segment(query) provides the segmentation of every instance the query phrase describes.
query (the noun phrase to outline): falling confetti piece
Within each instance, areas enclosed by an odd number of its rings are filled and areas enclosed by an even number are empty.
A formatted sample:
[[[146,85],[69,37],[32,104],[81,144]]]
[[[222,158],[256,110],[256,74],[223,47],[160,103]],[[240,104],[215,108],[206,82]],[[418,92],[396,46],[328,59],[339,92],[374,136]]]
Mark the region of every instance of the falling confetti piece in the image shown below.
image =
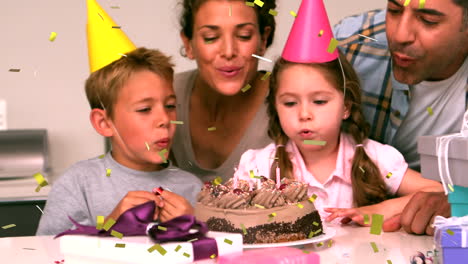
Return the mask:
[[[319,247],[323,246],[323,242],[320,242],[316,245]]]
[[[2,229],[7,229],[12,228],[17,226],[14,224],[10,224],[8,225],[2,226]]]
[[[113,230],[111,231],[111,235],[117,238],[121,239],[123,238],[123,234],[117,231]]]
[[[170,123],[173,124],[182,125],[185,123],[182,121],[177,121],[171,120]]]
[[[312,231],[311,230],[308,236],[309,239],[313,237],[314,236],[314,232]]]
[[[242,229],[244,235],[248,234],[247,233],[247,231],[244,224],[241,223],[240,225]]]
[[[305,207],[300,203],[297,203],[297,207],[301,208],[301,209]]]
[[[116,242],[115,247],[120,248],[125,248],[125,244],[123,243],[117,243]]]
[[[217,177],[213,180],[213,184],[216,185],[218,185],[222,183],[222,178],[219,176]]]
[[[16,69],[12,68],[13,69],[9,69],[9,72],[20,72],[20,69]]]
[[[324,31],[325,30],[320,30],[318,36],[321,37],[323,35]]]
[[[375,253],[379,252],[378,248],[375,242],[370,242],[371,246],[373,249],[374,253]]]
[[[216,131],[216,127],[210,127],[206,130],[211,131]]]
[[[249,84],[247,84],[240,90],[245,93],[247,91],[251,88],[251,85]]]
[[[319,226],[319,223],[314,221],[313,224],[315,226]]]
[[[44,178],[44,177],[41,173],[37,173],[32,176],[36,179],[36,180],[38,184],[38,185],[35,190],[35,192],[39,192],[39,190],[43,187],[48,185],[48,183]]]
[[[263,1],[259,0],[255,0],[254,3],[255,4],[259,6],[259,7],[263,7],[264,3]]]
[[[51,32],[49,37],[49,41],[53,42],[56,38],[57,37],[57,33],[55,32]]]
[[[233,242],[230,240],[226,238],[225,240],[224,238],[224,242],[230,245],[232,245]]]
[[[105,154],[103,154],[98,157],[100,159],[101,159],[105,157]]]
[[[270,15],[276,16],[278,13],[278,12],[272,9],[270,9],[269,12]]]
[[[166,149],[161,150],[159,153],[158,153],[161,158],[163,163],[167,163],[168,162],[166,157],[165,154],[169,151]]]
[[[452,230],[448,229],[447,228],[446,233],[448,233],[450,235],[454,235],[454,232]]]
[[[118,6],[111,6],[112,9],[120,9],[120,7]]]
[[[193,242],[198,240],[198,238],[194,238],[194,239],[189,240],[186,242]]]
[[[358,34],[359,36],[372,40],[377,42],[378,40],[374,38],[371,38],[367,36],[360,34]]]
[[[369,215],[365,214],[364,217],[364,224],[367,225],[369,224]]]
[[[109,177],[111,176],[111,169],[106,169],[106,176]]]
[[[209,257],[212,259],[214,259],[216,256],[216,254],[213,254]]]
[[[392,172],[390,172],[386,175],[386,178],[389,178],[387,179],[391,178],[392,174]]]
[[[254,178],[255,177],[254,172],[255,171],[251,170],[249,171],[250,177],[250,178]]]
[[[419,8],[422,9],[425,7],[425,0],[419,0]]]
[[[35,250],[37,249],[31,248],[22,248],[25,250]]]
[[[97,216],[97,219],[96,223],[97,221],[96,228],[97,230],[101,230],[103,227],[105,218],[103,217],[105,216]]]
[[[245,4],[248,6],[253,7],[256,5],[252,2],[250,2],[246,1]]]
[[[162,226],[158,226],[158,230],[167,231],[167,228]]]
[[[411,0],[405,0],[404,5],[405,7],[409,5]]]
[[[272,60],[268,59],[258,55],[254,54],[252,54],[252,58],[253,57],[269,62],[272,63]]]
[[[384,216],[380,214],[372,214],[372,226],[371,224],[370,234],[379,235],[381,234],[383,221],[384,220]]]
[[[183,253],[183,257],[184,256],[188,258],[190,257],[190,254],[186,253]]]
[[[433,114],[433,109],[431,107],[427,107],[427,111],[431,117]]]
[[[387,260],[387,264],[392,264],[392,261],[391,260]]]
[[[121,26],[112,26],[113,29],[121,29]]]
[[[254,205],[254,206],[261,209],[265,209],[265,207],[261,205],[257,204]]]
[[[271,72],[266,72],[265,75],[260,79],[263,81],[267,80],[271,74]]]
[[[297,17],[297,16],[296,12],[292,11],[290,11],[290,13],[293,17]]]
[[[309,202],[313,202],[312,203],[316,200],[317,196],[318,195],[314,194],[310,197],[309,196],[309,200],[308,198]]]
[[[333,240],[329,240],[328,245],[328,247],[331,247],[333,243]]]
[[[148,151],[150,151],[150,147],[148,143],[146,142],[145,141],[145,145]]]
[[[336,48],[337,47],[339,43],[335,38],[331,38],[327,51],[327,52],[331,53],[335,52]]]
[[[157,250],[163,257],[167,252],[160,244],[156,244],[146,250],[149,250],[147,251],[151,253],[155,250]]]
[[[303,142],[305,143],[303,144],[310,145],[325,146],[326,145],[326,141],[314,140],[304,140]]]
[[[44,214],[43,210],[37,205],[36,206],[41,213]]]
[[[450,184],[448,184],[448,188],[449,188],[451,192],[454,192],[454,189],[452,185]]]
[[[301,251],[306,254],[309,254],[311,252],[306,250],[305,250]]]
[[[117,222],[112,218],[109,218],[105,223],[103,227],[104,230],[107,231]]]
[[[258,179],[262,179],[262,176],[255,176],[252,178]]]
[[[177,252],[182,248],[181,245],[179,245],[175,248],[175,252]]]
[[[359,168],[362,172],[363,173],[365,173],[365,171],[360,165]]]
[[[322,229],[319,229],[315,231],[314,234],[316,235],[320,233],[321,231],[322,233]]]
[[[276,217],[277,214],[274,212],[269,215],[271,217]]]

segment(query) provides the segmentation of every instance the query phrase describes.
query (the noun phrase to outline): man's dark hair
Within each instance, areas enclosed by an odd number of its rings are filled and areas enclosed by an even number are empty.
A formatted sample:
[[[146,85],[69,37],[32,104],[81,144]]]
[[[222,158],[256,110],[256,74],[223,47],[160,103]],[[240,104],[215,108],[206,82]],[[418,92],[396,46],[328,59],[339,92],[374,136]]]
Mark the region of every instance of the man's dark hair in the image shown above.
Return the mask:
[[[463,11],[462,20],[462,26],[461,31],[468,30],[468,0],[452,0],[455,4],[461,7],[462,7]]]

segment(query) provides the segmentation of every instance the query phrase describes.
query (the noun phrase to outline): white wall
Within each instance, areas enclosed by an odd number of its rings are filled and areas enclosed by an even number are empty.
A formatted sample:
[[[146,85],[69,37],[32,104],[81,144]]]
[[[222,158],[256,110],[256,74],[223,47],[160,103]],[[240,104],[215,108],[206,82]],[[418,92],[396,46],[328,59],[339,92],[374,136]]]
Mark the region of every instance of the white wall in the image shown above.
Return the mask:
[[[93,129],[88,120],[89,109],[84,91],[84,82],[89,72],[87,56],[86,35],[85,27],[87,18],[86,0],[16,0],[3,2],[0,11],[0,33],[2,37],[0,44],[1,57],[0,62],[0,99],[7,100],[8,112],[7,120],[9,129],[46,128],[49,132],[51,164],[55,174],[59,174],[76,161],[101,154],[104,150],[103,140]],[[178,0],[99,0],[100,4],[122,28],[137,46],[144,46],[158,48],[167,54],[172,55],[176,64],[176,72],[194,68],[195,64],[179,55],[180,41],[178,35],[177,6]],[[325,0],[332,26],[345,16],[372,9],[385,7],[387,0]],[[274,58],[280,54],[294,18],[289,14],[290,10],[297,11],[301,0],[277,0],[278,6],[276,41],[264,57]],[[54,30],[58,35],[54,42],[48,41],[49,35]],[[270,69],[271,65],[261,62],[261,68]],[[9,72],[9,68],[20,68],[21,72]],[[111,6],[119,6],[119,9],[112,9]]]

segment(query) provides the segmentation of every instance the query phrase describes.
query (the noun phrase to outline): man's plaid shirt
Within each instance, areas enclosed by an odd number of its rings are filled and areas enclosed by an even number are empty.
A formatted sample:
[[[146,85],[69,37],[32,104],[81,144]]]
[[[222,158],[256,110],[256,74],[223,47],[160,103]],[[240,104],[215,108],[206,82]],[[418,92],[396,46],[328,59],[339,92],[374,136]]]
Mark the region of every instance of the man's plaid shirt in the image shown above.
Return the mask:
[[[392,144],[393,139],[402,121],[408,112],[411,96],[408,84],[400,83],[394,79],[392,69],[390,53],[387,42],[385,28],[385,21],[386,9],[371,11],[357,16],[347,17],[334,27],[334,36],[340,43],[340,49],[351,63],[357,72],[361,80],[362,96],[362,105],[366,120],[370,123],[371,127],[370,138],[386,144]],[[467,103],[468,101],[468,79],[467,77],[466,93]],[[358,35],[360,34],[376,40],[376,41]]]

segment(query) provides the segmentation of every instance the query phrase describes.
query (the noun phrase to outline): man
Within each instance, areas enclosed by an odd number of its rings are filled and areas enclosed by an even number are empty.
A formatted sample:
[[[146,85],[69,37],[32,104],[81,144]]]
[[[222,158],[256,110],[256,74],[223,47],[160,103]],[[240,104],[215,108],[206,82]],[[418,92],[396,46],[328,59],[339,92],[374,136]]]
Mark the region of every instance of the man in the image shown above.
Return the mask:
[[[396,147],[405,157],[411,168],[420,170],[419,157],[417,150],[417,138],[422,135],[441,135],[460,131],[462,119],[467,106],[468,90],[468,0],[429,0],[425,1],[413,0],[406,5],[407,1],[389,0],[387,10],[375,10],[362,15],[346,18],[334,28],[335,37],[340,41],[340,45],[347,58],[354,66],[361,78],[363,93],[363,109],[367,120],[371,125],[371,138]],[[416,194],[402,213],[401,223],[408,232],[432,234],[433,230],[430,226],[436,213],[448,217],[450,213],[446,196],[442,194]],[[399,221],[398,215],[389,225],[396,227]]]

